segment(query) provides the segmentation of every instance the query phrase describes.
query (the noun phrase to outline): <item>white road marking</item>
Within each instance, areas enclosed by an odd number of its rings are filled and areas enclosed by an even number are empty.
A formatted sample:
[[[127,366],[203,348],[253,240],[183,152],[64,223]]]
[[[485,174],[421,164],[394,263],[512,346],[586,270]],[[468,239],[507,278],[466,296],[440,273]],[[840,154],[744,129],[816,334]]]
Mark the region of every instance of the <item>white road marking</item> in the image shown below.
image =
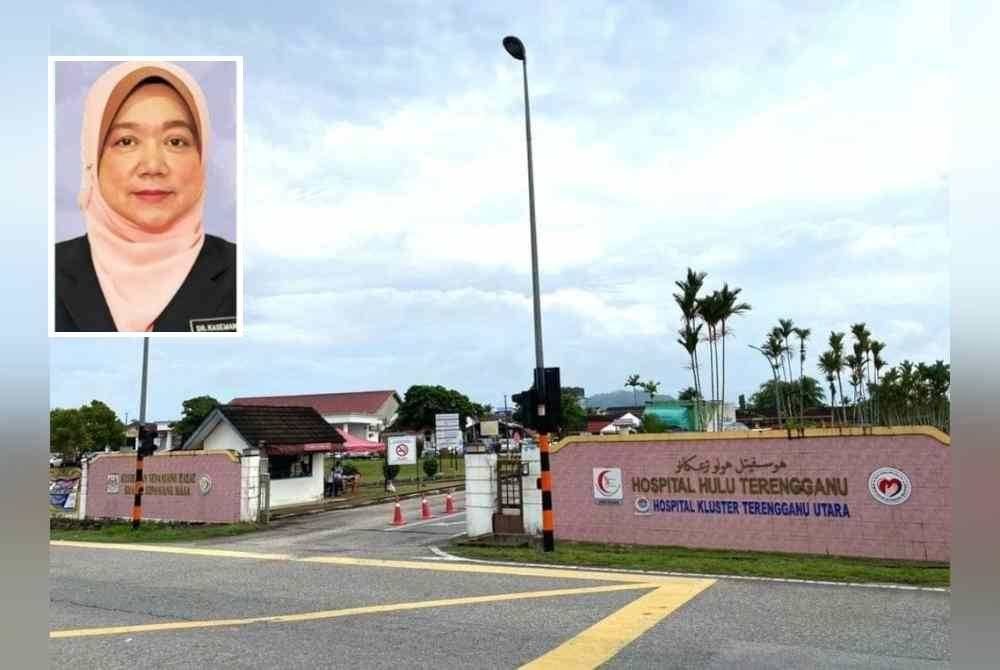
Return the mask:
[[[446,519],[452,519],[464,515],[464,510],[453,514],[442,517],[435,517],[431,519],[424,519],[413,522],[408,522],[404,525],[400,526],[394,526],[386,528],[382,528],[382,531],[389,532],[405,530],[409,528],[417,527],[425,525],[440,524]]]
[[[436,555],[433,557],[425,557],[426,560],[447,560],[449,561],[464,560],[460,557],[454,556],[445,552],[437,547],[431,546],[430,551]]]

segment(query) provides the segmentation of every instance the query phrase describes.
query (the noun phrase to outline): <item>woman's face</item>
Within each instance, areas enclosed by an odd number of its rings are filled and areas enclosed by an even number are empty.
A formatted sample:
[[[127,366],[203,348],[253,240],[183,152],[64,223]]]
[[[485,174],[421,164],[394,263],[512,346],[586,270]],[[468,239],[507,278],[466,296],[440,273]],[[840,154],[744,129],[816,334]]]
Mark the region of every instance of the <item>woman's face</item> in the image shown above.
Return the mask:
[[[187,106],[177,92],[166,84],[153,83],[141,86],[128,96],[113,120],[103,147],[98,168],[98,178],[102,196],[115,212],[145,229],[161,229],[173,223],[196,203],[203,190],[204,174],[192,116]]]

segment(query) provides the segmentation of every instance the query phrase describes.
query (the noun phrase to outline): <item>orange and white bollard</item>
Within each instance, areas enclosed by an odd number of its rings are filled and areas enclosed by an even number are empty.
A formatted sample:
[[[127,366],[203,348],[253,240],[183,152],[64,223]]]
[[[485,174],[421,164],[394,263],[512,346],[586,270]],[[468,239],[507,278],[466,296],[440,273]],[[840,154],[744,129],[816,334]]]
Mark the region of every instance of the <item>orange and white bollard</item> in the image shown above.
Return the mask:
[[[431,512],[429,503],[425,496],[421,502],[421,519],[430,519],[434,517]]]
[[[404,520],[400,504],[397,498],[395,505],[393,519],[390,525],[398,526],[405,525],[405,520]]]
[[[445,514],[451,514],[455,513],[454,501],[452,496],[450,492],[446,495],[445,502]]]

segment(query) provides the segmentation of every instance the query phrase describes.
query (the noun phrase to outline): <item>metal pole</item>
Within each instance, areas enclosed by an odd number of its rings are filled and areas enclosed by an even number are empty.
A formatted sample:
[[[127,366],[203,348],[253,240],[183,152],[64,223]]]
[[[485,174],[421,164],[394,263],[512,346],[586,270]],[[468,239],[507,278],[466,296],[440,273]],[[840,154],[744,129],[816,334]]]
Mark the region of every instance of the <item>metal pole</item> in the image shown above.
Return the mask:
[[[529,209],[532,267],[533,297],[535,349],[536,357],[536,368],[543,370],[544,366],[541,325],[540,298],[536,228],[533,177],[533,169],[530,122],[530,110],[526,62],[526,55],[522,62],[525,110],[529,198]]]
[[[147,379],[149,337],[143,337],[143,355],[142,359],[139,430],[136,440],[136,468],[134,486],[134,502],[132,514],[132,528],[136,529],[140,527],[141,517],[142,494],[144,486],[143,481],[143,460],[141,440],[145,425],[146,409]]]
[[[536,223],[535,211],[530,120],[530,110],[526,58],[526,49],[522,61],[526,127],[526,137],[528,172],[530,230],[531,244],[534,326],[536,365],[536,389],[539,395],[538,416],[546,416],[545,401],[545,374],[542,339]],[[543,518],[543,551],[548,552],[554,551],[554,517],[552,507],[549,439],[546,431],[540,431],[539,438]]]
[[[139,417],[140,424],[145,421],[146,413],[147,378],[148,362],[148,357],[149,337],[143,337],[143,353],[141,377],[141,389]]]

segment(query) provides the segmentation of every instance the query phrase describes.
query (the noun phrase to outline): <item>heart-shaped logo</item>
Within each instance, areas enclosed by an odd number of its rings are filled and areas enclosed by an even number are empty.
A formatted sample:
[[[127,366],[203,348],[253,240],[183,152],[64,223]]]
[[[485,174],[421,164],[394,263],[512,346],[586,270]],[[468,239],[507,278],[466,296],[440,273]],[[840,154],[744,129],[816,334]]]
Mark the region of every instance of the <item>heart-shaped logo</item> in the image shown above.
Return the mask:
[[[884,477],[878,481],[877,485],[881,493],[887,497],[893,497],[902,491],[902,483],[897,477]]]
[[[868,485],[870,493],[875,500],[886,505],[898,505],[903,503],[909,498],[911,491],[911,483],[907,475],[900,470],[892,467],[880,467],[870,474]]]

